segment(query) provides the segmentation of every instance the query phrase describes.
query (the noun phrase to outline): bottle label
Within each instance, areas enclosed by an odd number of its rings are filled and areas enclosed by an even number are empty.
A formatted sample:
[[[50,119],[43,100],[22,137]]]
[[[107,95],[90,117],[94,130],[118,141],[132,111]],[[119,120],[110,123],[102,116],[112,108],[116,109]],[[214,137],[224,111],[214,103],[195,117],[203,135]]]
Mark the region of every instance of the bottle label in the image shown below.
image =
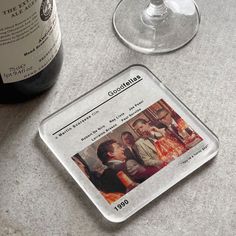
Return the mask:
[[[36,74],[46,67],[55,57],[61,45],[61,35],[55,0],[12,0],[10,1],[6,0],[1,2],[0,9],[0,79],[2,78],[2,83],[10,83],[20,81],[28,78]]]

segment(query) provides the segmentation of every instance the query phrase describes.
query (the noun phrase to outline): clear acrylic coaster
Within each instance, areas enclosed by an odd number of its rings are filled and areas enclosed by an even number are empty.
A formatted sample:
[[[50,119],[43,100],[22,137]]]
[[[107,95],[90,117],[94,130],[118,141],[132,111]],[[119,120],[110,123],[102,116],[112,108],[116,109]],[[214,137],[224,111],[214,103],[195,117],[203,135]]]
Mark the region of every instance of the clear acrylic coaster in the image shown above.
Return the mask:
[[[39,128],[40,136],[53,153],[100,211],[111,222],[121,222],[125,220],[144,206],[215,156],[218,152],[219,144],[217,137],[168,89],[161,82],[149,69],[142,65],[133,65],[113,77],[43,120]]]

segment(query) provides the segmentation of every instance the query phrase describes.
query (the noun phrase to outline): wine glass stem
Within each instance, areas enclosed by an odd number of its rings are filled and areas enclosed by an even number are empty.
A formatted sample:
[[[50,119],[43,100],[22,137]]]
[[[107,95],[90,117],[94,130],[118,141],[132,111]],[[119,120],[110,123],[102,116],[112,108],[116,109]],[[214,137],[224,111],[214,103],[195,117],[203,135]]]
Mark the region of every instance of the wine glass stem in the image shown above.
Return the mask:
[[[163,0],[150,0],[150,3],[154,5],[159,5],[163,4]]]
[[[146,9],[145,8],[146,14],[147,14],[151,17],[158,17],[162,16],[166,14],[167,10],[166,6],[163,0],[150,0],[150,3]]]

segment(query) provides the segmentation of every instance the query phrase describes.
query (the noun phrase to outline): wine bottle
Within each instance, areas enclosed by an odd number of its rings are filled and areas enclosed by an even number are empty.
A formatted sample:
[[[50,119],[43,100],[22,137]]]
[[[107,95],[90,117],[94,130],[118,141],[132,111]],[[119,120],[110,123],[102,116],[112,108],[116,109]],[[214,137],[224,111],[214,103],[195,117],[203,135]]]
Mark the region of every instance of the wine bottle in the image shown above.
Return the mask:
[[[1,0],[0,7],[0,103],[7,103],[20,102],[28,99],[40,94],[50,88],[56,81],[62,65],[63,55],[61,41],[61,34],[55,1],[56,0]]]

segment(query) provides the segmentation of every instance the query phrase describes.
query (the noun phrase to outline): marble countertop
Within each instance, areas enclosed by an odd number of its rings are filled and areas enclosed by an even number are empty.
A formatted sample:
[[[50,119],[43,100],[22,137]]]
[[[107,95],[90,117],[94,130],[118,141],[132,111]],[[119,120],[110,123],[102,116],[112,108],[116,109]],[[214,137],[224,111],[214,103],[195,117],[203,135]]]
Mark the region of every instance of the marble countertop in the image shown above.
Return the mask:
[[[210,0],[197,0],[200,10],[202,19],[199,32],[192,42],[183,48],[172,53],[160,55],[143,55],[125,47],[117,38],[112,28],[111,18],[118,0],[88,1],[82,0],[58,1],[57,3],[63,37],[64,53],[64,64],[58,82],[49,92],[26,103],[13,105],[0,105],[0,235],[61,235],[65,236],[80,235],[213,235],[236,235],[236,175],[235,171],[236,167],[235,155],[236,151],[235,137],[236,131],[236,104],[235,100],[236,82],[236,2],[232,0],[224,1]],[[128,66],[136,63],[143,64],[150,68],[203,122],[218,135],[221,144],[218,156],[155,200],[124,223],[114,224],[106,221],[68,173],[63,168],[52,154],[41,141],[38,134],[38,127],[41,120],[58,109]]]

